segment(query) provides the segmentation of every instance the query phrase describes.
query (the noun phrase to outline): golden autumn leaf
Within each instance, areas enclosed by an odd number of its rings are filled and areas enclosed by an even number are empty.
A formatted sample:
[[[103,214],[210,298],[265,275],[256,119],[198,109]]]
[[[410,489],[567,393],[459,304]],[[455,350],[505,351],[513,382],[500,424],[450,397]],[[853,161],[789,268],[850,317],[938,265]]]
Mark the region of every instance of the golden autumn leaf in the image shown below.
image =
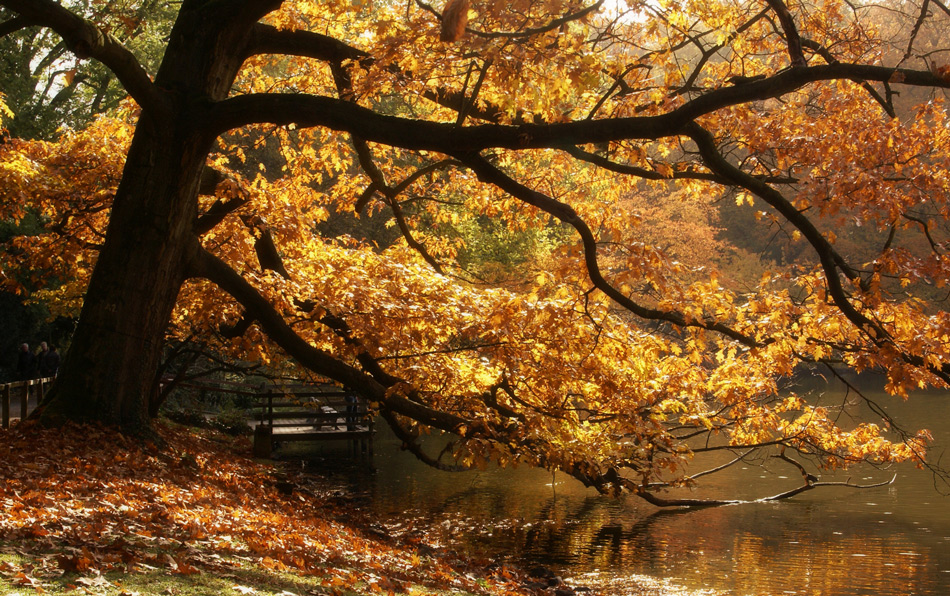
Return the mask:
[[[463,36],[468,20],[468,13],[470,5],[470,0],[448,0],[442,12],[442,22],[440,36],[440,41],[451,42],[459,40]]]

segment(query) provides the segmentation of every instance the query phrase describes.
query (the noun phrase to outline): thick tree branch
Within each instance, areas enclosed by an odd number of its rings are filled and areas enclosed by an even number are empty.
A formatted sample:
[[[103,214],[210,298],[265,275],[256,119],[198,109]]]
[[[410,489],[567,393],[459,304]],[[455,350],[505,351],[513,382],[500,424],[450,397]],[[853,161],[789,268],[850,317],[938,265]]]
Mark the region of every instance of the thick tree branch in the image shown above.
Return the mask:
[[[0,23],[0,38],[37,24],[31,20],[21,16],[19,16]]]
[[[792,67],[801,67],[806,65],[806,61],[802,49],[801,39],[793,18],[790,12],[782,0],[766,0],[767,3],[777,15],[784,31],[787,48]]]
[[[202,195],[215,195],[222,183],[226,183],[233,196],[223,200],[219,198],[202,214],[198,217],[195,227],[196,233],[200,235],[207,233],[221,222],[228,215],[243,206],[249,201],[250,195],[237,181],[218,170],[206,165],[201,174],[198,192]]]
[[[949,7],[945,4],[939,0],[930,0],[933,4],[937,5],[941,10],[949,16],[950,16],[950,7]]]
[[[284,264],[271,229],[268,228],[258,227],[258,236],[255,241],[254,246],[255,252],[262,270],[268,270],[273,271],[285,279],[292,279]]]
[[[210,231],[220,223],[228,215],[246,204],[248,199],[244,197],[234,197],[224,201],[217,199],[198,219],[195,226],[196,233],[200,235],[204,234]]]
[[[223,337],[227,339],[234,339],[243,336],[255,322],[254,318],[247,313],[243,313],[240,319],[236,322],[232,324],[221,324],[218,329],[218,333]]]
[[[339,65],[348,60],[364,62],[364,66],[372,62],[371,56],[367,53],[329,36],[304,30],[279,30],[270,25],[256,24],[252,30],[252,34],[245,49],[245,57],[263,54],[298,56],[312,58]]]
[[[776,97],[818,81],[845,79],[888,81],[897,72],[903,77],[902,84],[950,88],[950,80],[941,79],[931,72],[842,63],[788,69],[771,77],[741,85],[717,88],[686,102],[680,107],[661,115],[545,124],[527,123],[516,127],[490,124],[459,128],[452,123],[442,123],[387,116],[343,100],[307,95],[275,94],[257,94],[235,97],[209,105],[205,117],[200,120],[211,134],[219,134],[251,124],[270,123],[279,125],[318,126],[349,132],[367,140],[409,149],[430,150],[450,154],[479,151],[489,148],[525,149],[538,148],[557,148],[569,144],[600,143],[631,138],[654,139],[681,134],[694,119],[725,107]]]

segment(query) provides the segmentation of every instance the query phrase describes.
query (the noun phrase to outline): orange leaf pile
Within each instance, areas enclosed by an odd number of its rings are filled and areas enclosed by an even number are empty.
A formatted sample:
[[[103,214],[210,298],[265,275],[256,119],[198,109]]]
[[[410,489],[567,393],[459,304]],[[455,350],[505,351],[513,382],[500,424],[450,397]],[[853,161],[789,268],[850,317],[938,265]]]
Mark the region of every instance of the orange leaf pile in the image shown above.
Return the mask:
[[[463,561],[427,554],[421,557],[416,547],[371,536],[337,520],[343,515],[331,496],[303,487],[289,494],[277,490],[273,467],[253,462],[235,453],[235,449],[249,449],[245,439],[228,445],[180,429],[160,428],[166,446],[142,445],[115,432],[95,427],[70,427],[65,430],[41,430],[28,423],[0,433],[0,548],[7,550],[12,546],[31,562],[20,566],[9,562],[0,563],[0,575],[12,584],[42,589],[43,580],[70,574],[81,575],[77,583],[110,583],[101,576],[106,571],[133,573],[159,569],[170,574],[187,575],[250,567],[317,577],[332,593],[343,590],[370,593],[416,585],[489,594],[521,593],[508,576],[478,578]]]

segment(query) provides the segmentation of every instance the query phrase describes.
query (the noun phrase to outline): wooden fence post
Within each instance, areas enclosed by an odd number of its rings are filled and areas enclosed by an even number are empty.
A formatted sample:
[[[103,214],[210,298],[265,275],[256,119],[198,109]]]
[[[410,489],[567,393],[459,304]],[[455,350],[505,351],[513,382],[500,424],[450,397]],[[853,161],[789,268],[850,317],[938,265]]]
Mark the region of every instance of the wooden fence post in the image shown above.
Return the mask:
[[[31,379],[26,381],[25,380],[23,386],[23,390],[21,393],[21,399],[20,420],[21,424],[27,418],[28,410],[28,405],[29,395],[32,383]]]
[[[9,428],[10,408],[11,388],[11,384],[5,384],[2,395],[2,428]]]
[[[266,394],[267,400],[267,404],[266,408],[261,408],[261,412],[259,424],[254,428],[254,436],[253,453],[256,457],[265,458],[269,458],[273,450],[273,392],[267,389],[265,382],[259,386],[258,395]]]
[[[255,457],[262,458],[270,458],[273,448],[273,427],[262,424],[258,424],[254,430],[253,453]]]

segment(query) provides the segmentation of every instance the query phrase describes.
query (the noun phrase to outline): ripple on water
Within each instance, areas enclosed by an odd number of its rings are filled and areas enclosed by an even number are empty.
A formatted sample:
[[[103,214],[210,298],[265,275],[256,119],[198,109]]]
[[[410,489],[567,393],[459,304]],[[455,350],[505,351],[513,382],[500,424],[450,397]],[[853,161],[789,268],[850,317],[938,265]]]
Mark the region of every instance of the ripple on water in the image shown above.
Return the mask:
[[[727,593],[710,589],[692,589],[679,586],[671,581],[643,575],[634,574],[619,576],[615,573],[598,571],[580,574],[564,581],[569,585],[589,587],[595,593],[609,594],[613,596],[723,596]]]

